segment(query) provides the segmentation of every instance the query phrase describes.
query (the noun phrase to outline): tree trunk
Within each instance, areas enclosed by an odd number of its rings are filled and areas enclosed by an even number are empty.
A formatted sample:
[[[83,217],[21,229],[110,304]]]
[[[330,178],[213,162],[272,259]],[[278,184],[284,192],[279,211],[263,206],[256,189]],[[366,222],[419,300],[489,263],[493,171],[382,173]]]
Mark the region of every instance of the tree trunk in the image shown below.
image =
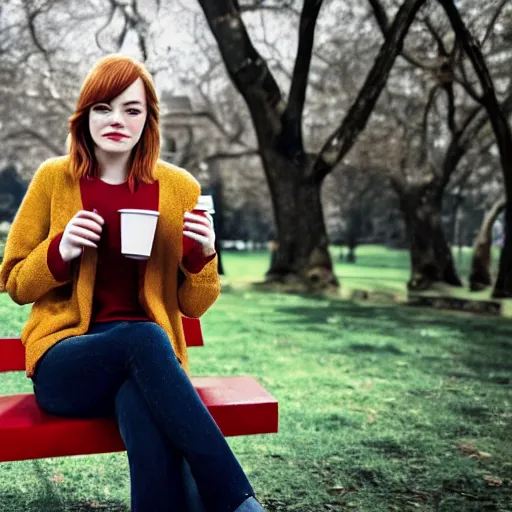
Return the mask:
[[[310,291],[338,287],[338,281],[334,274],[332,262],[328,248],[328,240],[321,203],[320,184],[316,182],[297,182],[293,175],[297,170],[295,165],[291,165],[277,153],[271,150],[264,152],[265,168],[270,184],[271,196],[276,217],[278,235],[277,246],[271,262],[271,266],[266,275],[268,281],[283,283],[298,291]]]
[[[500,254],[499,269],[493,292],[493,297],[498,298],[508,298],[512,297],[512,205],[509,198],[505,211],[504,234],[504,245]]]
[[[484,219],[479,232],[475,240],[471,271],[469,280],[471,291],[479,291],[484,289],[492,284],[491,271],[490,272],[491,260],[492,234],[493,225],[500,213],[504,210],[506,203],[506,198],[500,198],[492,207]]]
[[[428,289],[432,284],[438,282],[445,283],[455,286],[463,286],[456,270],[450,248],[447,242],[442,228],[441,217],[442,192],[432,184],[416,187],[409,186],[402,194],[400,198],[400,206],[404,215],[410,244],[411,276],[407,285],[409,290],[419,291]]]
[[[504,108],[498,103],[493,82],[482,53],[480,45],[468,30],[453,0],[439,0],[446,12],[457,38],[462,44],[463,49],[470,59],[482,89],[481,102],[486,108],[496,140],[499,151],[507,201],[505,212],[504,246],[501,252],[498,275],[492,296],[498,298],[512,297],[512,133]]]

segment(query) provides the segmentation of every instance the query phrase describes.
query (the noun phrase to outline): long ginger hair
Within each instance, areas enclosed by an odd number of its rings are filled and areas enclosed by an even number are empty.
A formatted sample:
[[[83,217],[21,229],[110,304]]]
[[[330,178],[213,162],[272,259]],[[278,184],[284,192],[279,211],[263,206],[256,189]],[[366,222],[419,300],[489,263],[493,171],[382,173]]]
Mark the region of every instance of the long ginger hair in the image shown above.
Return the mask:
[[[154,179],[154,171],[160,152],[159,108],[158,101],[153,80],[143,64],[127,56],[116,54],[112,54],[99,60],[91,70],[83,83],[75,112],[69,119],[70,137],[70,145],[69,149],[72,175],[77,179],[84,177],[99,177],[99,166],[94,153],[94,143],[90,134],[88,125],[89,111],[94,104],[101,102],[110,102],[140,77],[143,81],[146,94],[147,116],[144,128],[139,141],[132,150],[129,163],[130,167],[128,178],[129,189],[133,192],[137,182],[151,183]]]

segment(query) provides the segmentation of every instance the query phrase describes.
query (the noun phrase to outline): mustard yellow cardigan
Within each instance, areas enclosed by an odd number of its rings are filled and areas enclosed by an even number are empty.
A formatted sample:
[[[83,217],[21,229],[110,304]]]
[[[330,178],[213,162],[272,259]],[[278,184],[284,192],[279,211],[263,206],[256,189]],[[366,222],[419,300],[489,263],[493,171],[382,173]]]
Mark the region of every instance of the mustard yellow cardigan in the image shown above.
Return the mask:
[[[77,211],[83,209],[78,181],[74,180],[69,170],[70,156],[47,159],[36,172],[13,222],[5,245],[3,262],[0,268],[0,292],[6,292],[18,304],[34,303],[28,320],[21,333],[21,339],[26,349],[26,372],[28,377],[32,376],[36,363],[47,349],[63,338],[87,333],[90,324],[97,257],[96,249],[86,247],[81,258],[74,260],[72,280],[64,282],[56,281],[47,264],[48,247],[53,237],[64,230],[67,224]],[[139,292],[139,300],[150,318],[167,332],[175,352],[186,372],[190,375],[181,316],[199,317],[213,304],[220,292],[220,283],[217,271],[217,257],[208,262],[201,272],[192,275],[181,263],[183,222],[184,212],[194,209],[200,194],[200,185],[187,171],[159,160],[155,172],[155,177],[159,182],[159,217],[151,256],[147,262],[143,288]],[[186,277],[178,289],[178,271],[179,267]]]

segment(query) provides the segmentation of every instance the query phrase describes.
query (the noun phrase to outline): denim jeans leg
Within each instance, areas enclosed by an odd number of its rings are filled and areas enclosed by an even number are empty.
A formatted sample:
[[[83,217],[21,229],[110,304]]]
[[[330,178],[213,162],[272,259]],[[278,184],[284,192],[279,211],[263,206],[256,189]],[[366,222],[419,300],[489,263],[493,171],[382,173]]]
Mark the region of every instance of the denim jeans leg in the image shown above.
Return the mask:
[[[185,510],[188,512],[206,512],[206,510],[203,503],[196,483],[192,473],[189,465],[185,458],[183,458],[183,477],[185,494],[186,494],[187,507]]]
[[[254,492],[243,470],[231,450],[227,442],[177,359],[166,331],[153,322],[120,321],[93,326],[87,334],[66,339],[51,348],[43,358],[33,379],[36,398],[41,407],[50,413],[70,417],[98,417],[114,413],[115,397],[126,380],[130,380],[137,387],[156,423],[171,445],[183,455],[189,465],[205,508],[209,512],[232,512]]]
[[[126,322],[118,321],[96,324],[86,334],[63,339],[49,349],[39,361],[35,373],[32,378],[36,399],[40,407],[48,413],[60,416],[82,418],[103,417],[114,413],[114,397],[127,377],[126,363],[122,359],[122,354],[111,341],[115,338],[115,334]]]
[[[121,344],[128,354],[124,356],[129,363],[129,374],[141,392],[155,418],[174,446],[183,453],[190,466],[206,509],[213,512],[232,512],[254,492],[243,470],[208,410],[200,398],[187,375],[177,360],[166,332],[157,324],[150,322],[140,322],[131,324]],[[122,334],[120,329],[118,337]]]
[[[115,398],[115,410],[120,432],[127,451],[130,471],[131,491],[131,512],[159,512],[188,511],[183,468],[184,462],[184,456],[170,444],[163,433],[157,425],[145,401],[137,388],[131,380],[127,379],[122,385]]]

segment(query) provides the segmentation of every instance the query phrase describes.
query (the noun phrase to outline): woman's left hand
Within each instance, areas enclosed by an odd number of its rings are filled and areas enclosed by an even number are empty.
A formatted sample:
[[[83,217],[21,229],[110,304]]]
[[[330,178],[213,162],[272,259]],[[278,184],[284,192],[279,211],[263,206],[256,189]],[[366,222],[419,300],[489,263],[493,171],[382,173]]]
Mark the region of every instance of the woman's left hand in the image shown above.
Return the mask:
[[[206,213],[206,217],[188,212],[185,212],[184,217],[184,229],[183,234],[196,241],[201,245],[204,257],[208,257],[215,254],[215,233],[213,229],[210,215]]]

